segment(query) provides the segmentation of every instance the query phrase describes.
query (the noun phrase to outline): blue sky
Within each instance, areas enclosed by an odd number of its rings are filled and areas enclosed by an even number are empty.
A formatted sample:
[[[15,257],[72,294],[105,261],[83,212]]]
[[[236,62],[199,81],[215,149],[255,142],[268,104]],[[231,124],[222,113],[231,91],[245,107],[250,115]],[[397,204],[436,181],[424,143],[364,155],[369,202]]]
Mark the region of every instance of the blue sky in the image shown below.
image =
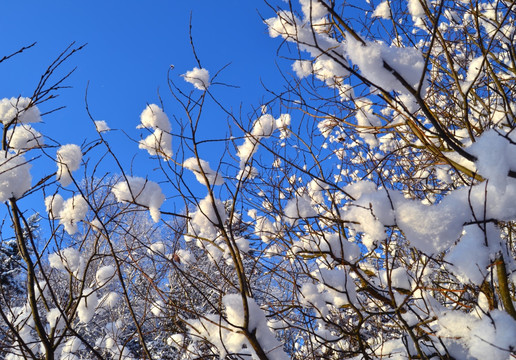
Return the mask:
[[[174,65],[175,81],[188,90],[193,88],[178,76],[196,66],[189,39],[189,20],[192,13],[193,34],[197,53],[203,66],[212,74],[227,64],[231,63],[218,80],[240,87],[236,89],[222,86],[209,88],[224,104],[238,112],[242,103],[244,120],[253,107],[259,106],[266,93],[261,82],[272,88],[281,89],[283,80],[278,76],[276,51],[280,42],[270,38],[260,16],[267,18],[275,15],[262,0],[245,1],[241,0],[144,1],[23,1],[23,6],[16,2],[4,2],[0,14],[0,28],[2,35],[0,57],[11,53],[25,45],[37,42],[35,47],[0,65],[0,97],[30,96],[41,75],[53,59],[74,40],[77,45],[89,43],[82,51],[71,58],[62,68],[63,74],[77,66],[76,71],[66,83],[74,88],[62,90],[56,100],[41,106],[42,113],[61,106],[67,108],[45,117],[43,124],[36,124],[37,130],[61,143],[82,143],[85,139],[92,140],[96,135],[85,111],[84,98],[86,87],[89,81],[89,107],[96,120],[105,120],[112,129],[122,129],[136,138],[139,115],[147,103],[158,102],[158,88],[164,101],[165,110],[170,117],[183,115],[168,92],[166,78],[170,64]],[[119,132],[107,139],[124,154],[122,161],[128,166],[134,154],[144,162],[149,156]],[[221,136],[226,133],[226,118],[221,112],[206,112],[202,122],[203,135],[207,137]],[[145,176],[155,164],[135,175]]]
[[[260,80],[273,87],[277,79],[276,58],[275,53],[279,43],[268,37],[266,28],[261,21],[259,12],[268,17],[274,14],[262,1],[221,0],[195,0],[190,1],[25,1],[23,8],[16,2],[4,2],[0,16],[0,29],[4,35],[1,47],[2,56],[36,41],[36,47],[0,65],[0,92],[2,97],[30,95],[41,74],[50,62],[74,40],[78,45],[88,43],[82,51],[68,61],[62,69],[66,72],[77,65],[77,69],[67,84],[73,86],[73,90],[63,90],[57,100],[43,110],[64,105],[68,108],[44,119],[46,123],[60,123],[53,136],[61,141],[68,141],[70,135],[83,135],[82,124],[89,126],[84,109],[84,93],[89,80],[89,104],[96,118],[106,120],[112,128],[133,129],[137,124],[139,114],[146,104],[157,101],[157,88],[164,98],[167,113],[173,112],[171,98],[167,96],[166,77],[169,66],[174,64],[176,77],[197,65],[192,52],[188,33],[190,12],[193,18],[193,33],[196,49],[203,66],[212,73],[231,62],[219,80],[241,87],[237,89],[218,88],[223,103],[236,108],[242,102],[247,105],[257,105],[264,93]]]

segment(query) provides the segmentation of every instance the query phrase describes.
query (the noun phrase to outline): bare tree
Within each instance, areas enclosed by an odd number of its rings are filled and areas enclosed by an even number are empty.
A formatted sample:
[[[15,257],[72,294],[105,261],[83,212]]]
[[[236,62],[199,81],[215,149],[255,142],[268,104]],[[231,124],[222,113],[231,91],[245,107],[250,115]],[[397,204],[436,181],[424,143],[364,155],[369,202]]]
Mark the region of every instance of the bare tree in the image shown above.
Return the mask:
[[[1,337],[5,359],[209,359],[378,359],[384,358],[431,359],[514,358],[516,349],[515,272],[513,230],[516,165],[513,161],[516,57],[515,2],[499,0],[429,1],[418,0],[381,2],[304,0],[269,4],[275,15],[264,20],[272,37],[282,39],[279,54],[293,66],[282,74],[287,86],[243,119],[228,110],[216,95],[224,73],[211,73],[200,64],[180,77],[170,68],[168,78],[171,98],[141,106],[140,123],[141,139],[133,141],[155,161],[160,172],[152,179],[125,168],[109,142],[109,127],[86,108],[99,137],[83,146],[50,143],[30,125],[41,119],[38,106],[51,99],[68,76],[53,82],[54,71],[78,49],[69,48],[49,67],[31,98],[1,99],[0,120],[4,126],[0,168],[0,200],[5,201],[12,234],[3,229],[3,243],[15,238],[18,253],[11,251],[13,261],[2,275]],[[215,106],[228,118],[229,132],[224,139],[207,139],[201,130],[207,106]],[[47,213],[38,228],[20,204],[35,194],[44,194]],[[27,280],[19,292],[2,285],[13,267]],[[51,168],[43,179],[31,182],[29,164]],[[165,110],[170,102],[180,107],[171,122]],[[218,159],[211,152],[213,143],[222,144]],[[99,173],[105,163],[119,175]]]

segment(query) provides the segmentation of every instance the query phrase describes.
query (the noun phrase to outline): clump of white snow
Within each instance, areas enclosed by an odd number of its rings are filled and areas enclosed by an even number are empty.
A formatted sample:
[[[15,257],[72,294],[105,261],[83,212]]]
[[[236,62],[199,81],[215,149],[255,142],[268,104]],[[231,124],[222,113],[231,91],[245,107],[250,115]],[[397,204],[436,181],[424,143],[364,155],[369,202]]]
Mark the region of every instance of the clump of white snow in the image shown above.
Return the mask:
[[[407,3],[408,10],[411,15],[414,19],[422,17],[425,15],[425,11],[421,3],[422,2],[426,2],[426,0],[408,0]]]
[[[72,181],[71,173],[79,168],[81,163],[82,157],[82,152],[79,146],[72,144],[68,144],[60,147],[57,152],[56,158],[56,162],[58,167],[57,176],[58,181],[60,182],[62,186],[68,186]]]
[[[4,151],[0,151],[0,202],[4,202],[11,198],[20,198],[24,193],[30,189],[31,185],[31,178],[30,171],[31,165],[20,155],[15,155]]]
[[[95,126],[97,131],[100,132],[105,132],[111,130],[106,121],[102,120],[97,120],[99,121],[95,121]]]
[[[190,251],[182,249],[180,249],[175,252],[179,258],[179,261],[184,264],[195,264],[196,258]]]
[[[514,159],[514,154],[516,147],[509,142],[506,138],[500,135],[494,130],[487,130],[466,150],[477,157],[476,166],[478,173],[489,180],[489,185],[493,186],[503,194],[506,188],[508,179],[508,174],[509,170],[516,169],[516,162]]]
[[[60,223],[64,226],[67,233],[71,235],[75,234],[78,230],[78,223],[85,219],[88,209],[89,209],[88,204],[84,198],[80,194],[68,199],[64,202],[60,211],[59,212]]]
[[[296,197],[290,200],[287,204],[284,209],[284,213],[287,218],[287,221],[292,224],[296,222],[296,220],[301,219],[305,219],[311,217],[317,216],[317,213],[313,206],[312,207],[311,201],[307,195],[303,195],[305,196]]]
[[[208,315],[197,320],[190,322],[191,329],[190,332],[196,338],[200,337],[205,339],[215,346],[219,353],[220,358],[224,358],[226,354],[238,354],[254,360],[259,359],[240,327],[245,326],[243,298],[238,294],[230,294],[223,297],[222,302],[225,308],[227,316],[226,319],[220,319],[214,315]],[[273,331],[269,326],[264,312],[252,298],[246,298],[249,321],[247,328],[250,332],[254,333],[258,342],[267,355],[268,359],[273,360],[286,360],[290,358],[284,352],[280,342],[276,339]]]
[[[95,314],[96,308],[99,302],[97,295],[91,288],[87,288],[83,290],[83,295],[81,299],[77,308],[77,314],[81,323],[88,323],[92,319]]]
[[[307,77],[313,73],[313,69],[312,62],[308,60],[297,60],[292,64],[292,68],[296,74],[300,79]]]
[[[51,267],[58,270],[67,271],[71,272],[73,274],[77,275],[79,271],[83,268],[84,264],[84,260],[81,255],[79,251],[74,248],[71,247],[60,250],[59,252],[50,254],[48,257],[49,263]]]
[[[6,125],[16,119],[18,124],[24,124],[37,122],[41,121],[40,110],[33,104],[31,99],[26,97],[22,97],[16,98],[14,97],[9,99],[4,97],[0,102],[0,122]]]
[[[480,229],[479,225],[469,225],[465,227],[464,234],[459,242],[445,257],[446,262],[450,264],[448,267],[458,278],[461,282],[466,283],[470,282],[480,286],[488,274],[488,268],[494,260],[499,249],[500,237],[499,230],[495,228],[493,224],[486,224],[486,233]]]
[[[34,129],[29,125],[19,125],[15,127],[8,130],[7,135],[7,140],[9,148],[16,150],[26,150],[34,148],[39,147],[44,144],[42,135]]]
[[[184,80],[190,83],[197,89],[205,91],[210,85],[210,79],[208,70],[204,69],[200,69],[195,67],[191,70],[182,75],[184,78]]]
[[[164,255],[166,251],[166,247],[165,243],[161,241],[157,241],[157,242],[152,243],[147,251],[149,255],[150,254],[158,254],[162,256]]]
[[[151,129],[154,131],[139,142],[139,148],[147,150],[150,155],[157,155],[162,156],[166,161],[173,156],[172,147],[172,137],[171,133],[172,127],[168,117],[158,105],[154,104],[149,104],[143,111],[140,116],[141,123],[137,128],[146,128]]]
[[[162,192],[160,186],[156,183],[140,177],[127,177],[127,181],[121,181],[114,186],[112,190],[118,202],[124,202],[135,203],[149,208],[150,214],[154,222],[158,222],[161,216],[160,210],[159,209],[164,201],[165,197]]]
[[[287,138],[290,134],[288,128],[290,125],[291,119],[289,114],[281,114],[279,118],[275,119],[271,114],[262,114],[254,123],[251,132],[246,135],[244,143],[237,148],[237,154],[240,159],[240,169],[243,170],[248,165],[247,163],[257,151],[259,143],[262,139],[269,138],[278,128],[280,131],[280,138]]]
[[[374,84],[386,91],[396,91],[402,94],[410,94],[409,90],[384,66],[384,62],[397,72],[406,82],[410,86],[415,89],[418,87],[424,68],[425,64],[423,56],[421,52],[414,48],[406,48],[393,46],[389,47],[383,43],[379,43],[366,41],[365,45],[361,42],[349,36],[345,45],[347,56],[352,63],[358,66],[362,75]],[[426,88],[423,86],[423,93]]]
[[[61,311],[57,308],[53,308],[48,312],[46,317],[48,323],[51,328],[54,328],[59,331],[60,330],[65,326],[65,322],[61,314]]]
[[[302,7],[302,11],[305,19],[309,20],[310,19],[318,19],[323,17],[327,15],[328,14],[328,10],[321,3],[322,0],[300,0],[300,3]]]
[[[218,230],[217,226],[226,221],[227,217],[223,203],[218,198],[213,202],[209,194],[207,197],[199,202],[197,210],[191,215],[191,219],[188,224],[188,234],[193,237],[197,237],[205,239],[215,239],[218,235],[219,230]]]
[[[160,129],[169,132],[171,131],[171,125],[167,115],[163,111],[158,105],[154,104],[149,104],[142,112],[140,116],[141,125],[139,127],[154,129]]]
[[[64,201],[63,197],[59,194],[55,193],[57,194],[50,195],[45,198],[45,202],[46,210],[49,215],[50,219],[58,219],[60,213],[63,208]]]
[[[112,279],[115,274],[116,270],[114,266],[110,265],[105,265],[98,269],[96,273],[96,279],[98,286],[102,286]]]
[[[192,171],[195,175],[197,180],[202,184],[207,186],[214,185],[222,185],[224,182],[224,180],[220,174],[210,168],[210,166],[208,162],[204,160],[191,157],[183,162],[183,166],[188,169]],[[205,176],[208,182],[205,181]]]
[[[382,2],[381,2],[375,9],[372,15],[373,17],[377,17],[385,19],[389,19],[391,18],[391,14],[389,2],[386,0]]]

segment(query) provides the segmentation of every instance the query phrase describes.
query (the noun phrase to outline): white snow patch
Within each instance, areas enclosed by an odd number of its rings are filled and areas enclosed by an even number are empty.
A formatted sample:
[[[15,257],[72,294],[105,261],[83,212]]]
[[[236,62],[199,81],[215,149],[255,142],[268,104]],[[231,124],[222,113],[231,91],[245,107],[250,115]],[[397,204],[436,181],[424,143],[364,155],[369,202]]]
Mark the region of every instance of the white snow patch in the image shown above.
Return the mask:
[[[127,177],[127,181],[121,181],[114,186],[112,190],[118,202],[124,202],[135,203],[149,208],[150,214],[154,222],[158,222],[160,220],[161,214],[159,209],[164,201],[165,197],[162,192],[160,186],[156,183],[140,177]]]
[[[0,150],[0,202],[4,202],[11,198],[18,199],[27,191],[31,188],[31,178],[30,171],[31,165],[27,162],[23,156],[14,154]]]
[[[26,97],[21,97],[17,98],[13,97],[11,99],[3,98],[0,102],[0,121],[5,125],[10,123],[17,118],[17,123],[27,124],[28,123],[40,122],[41,118],[39,109],[33,104],[31,99]]]
[[[375,9],[372,15],[373,17],[377,17],[385,19],[390,19],[391,17],[391,13],[390,8],[389,1],[385,0],[386,1],[381,2]]]
[[[82,152],[79,146],[72,144],[68,144],[62,146],[58,149],[56,157],[56,161],[58,168],[57,175],[57,179],[61,184],[63,186],[68,186],[72,181],[71,173],[79,168],[81,163],[82,157]]]
[[[191,157],[183,162],[183,166],[188,169],[192,171],[195,175],[197,180],[202,184],[207,186],[214,185],[222,185],[224,182],[224,180],[220,174],[211,169],[208,162],[204,160]]]
[[[190,83],[197,89],[205,91],[210,85],[210,79],[208,70],[204,69],[200,69],[196,67],[182,75],[184,78],[184,80]]]
[[[97,120],[99,121],[95,121],[95,126],[97,131],[100,132],[106,132],[110,130],[111,130],[106,121],[102,120]]]
[[[112,279],[115,274],[116,270],[114,266],[110,265],[105,265],[98,269],[96,273],[96,280],[98,285],[101,286],[105,285],[106,283]]]

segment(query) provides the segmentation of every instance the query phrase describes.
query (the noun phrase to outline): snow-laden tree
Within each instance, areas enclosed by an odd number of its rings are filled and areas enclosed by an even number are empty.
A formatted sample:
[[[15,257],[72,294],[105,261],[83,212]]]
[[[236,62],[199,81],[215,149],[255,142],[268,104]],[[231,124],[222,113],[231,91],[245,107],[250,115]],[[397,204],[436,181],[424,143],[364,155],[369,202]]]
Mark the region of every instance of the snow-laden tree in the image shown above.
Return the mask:
[[[499,0],[457,1],[407,0],[381,2],[302,0],[268,4],[273,11],[263,20],[271,37],[278,39],[279,53],[287,64],[285,89],[242,119],[225,108],[216,95],[223,76],[198,65],[180,76],[169,69],[170,100],[157,105],[142,99],[142,112],[133,117],[142,137],[134,148],[151,156],[160,170],[151,176],[127,169],[110,145],[110,125],[88,112],[99,137],[82,145],[56,143],[37,130],[41,106],[53,97],[65,79],[54,80],[54,72],[76,50],[68,49],[48,69],[32,96],[0,99],[0,120],[4,127],[0,164],[0,200],[5,202],[26,282],[14,302],[2,293],[1,321],[3,357],[7,359],[271,359],[478,359],[509,359],[516,356],[516,267],[513,222],[516,218],[516,139],[513,133],[516,108],[516,2]],[[205,108],[216,106],[228,117],[230,130],[221,156],[212,156],[212,143],[202,132]],[[30,200],[44,203],[46,224],[36,233],[23,206]],[[166,110],[169,102],[180,108],[173,127]],[[48,175],[32,181],[30,168],[38,166]],[[99,173],[106,164],[119,175]]]

